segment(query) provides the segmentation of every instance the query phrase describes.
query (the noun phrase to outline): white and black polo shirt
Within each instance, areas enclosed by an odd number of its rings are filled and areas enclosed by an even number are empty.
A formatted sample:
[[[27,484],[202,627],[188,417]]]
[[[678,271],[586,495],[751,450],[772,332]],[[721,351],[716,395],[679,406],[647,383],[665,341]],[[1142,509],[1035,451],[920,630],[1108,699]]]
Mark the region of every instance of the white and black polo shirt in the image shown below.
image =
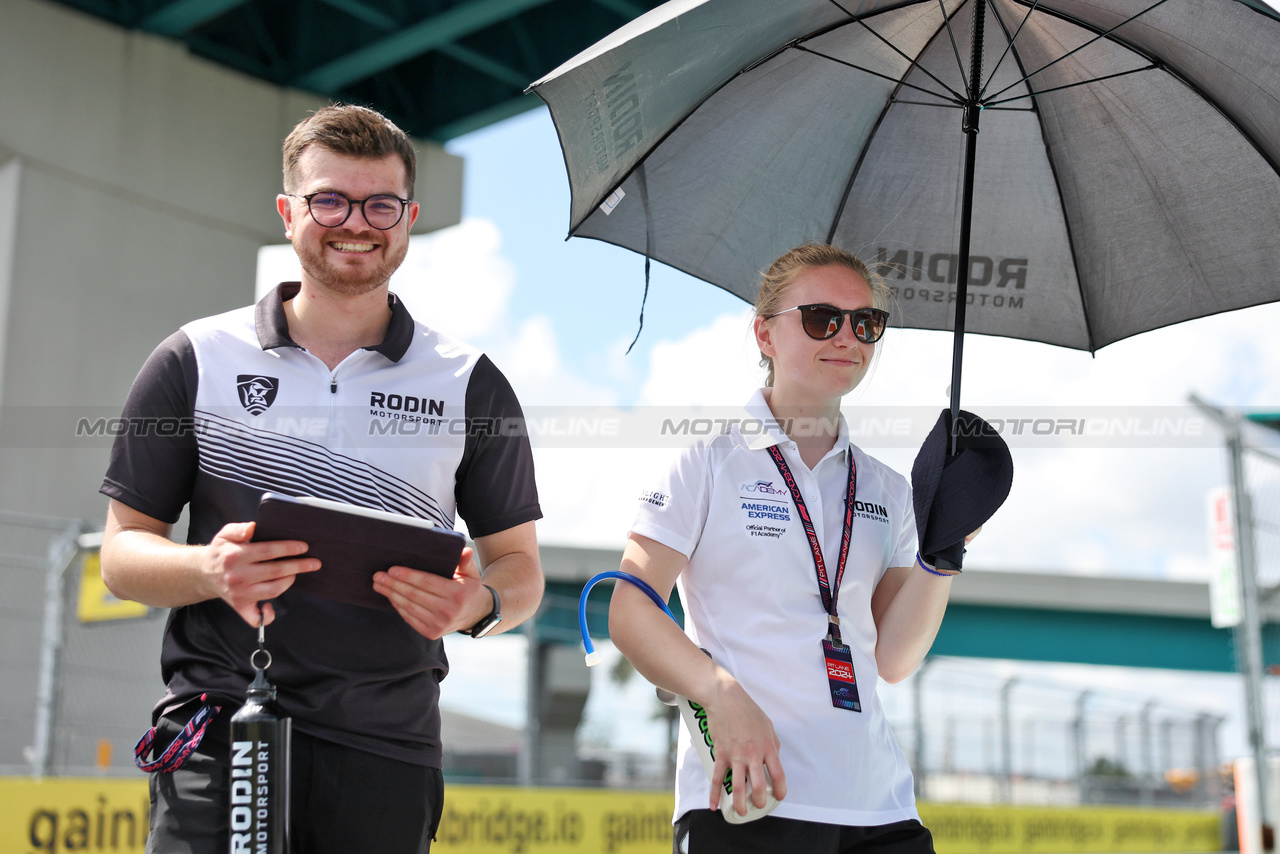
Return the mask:
[[[298,293],[298,283],[285,283],[251,307],[189,323],[154,350],[135,381],[123,412],[129,429],[115,441],[102,492],[149,516],[172,523],[190,503],[189,544],[207,544],[225,523],[254,520],[263,491],[318,497],[425,518],[452,529],[457,513],[475,538],[540,518],[531,452],[518,401],[506,379],[484,354],[417,323],[394,295],[388,297],[393,316],[382,344],[352,353],[333,371],[290,339],[283,303]],[[438,684],[448,670],[442,644],[419,636],[397,615],[286,591],[276,602],[277,619],[267,634],[279,702],[300,731],[383,756],[440,767]],[[256,646],[256,633],[219,599],[171,610],[162,647],[162,674],[168,689],[154,711],[155,716],[207,691],[240,702],[250,676],[249,655]]]
[[[876,629],[870,606],[873,591],[888,567],[913,565],[917,539],[910,485],[904,477],[852,445],[842,416],[834,447],[811,472],[774,418],[762,393],[758,391],[730,431],[691,447],[642,494],[633,531],[682,552],[689,560],[677,583],[686,616],[686,634],[732,674],[771,719],[781,743],[780,759],[787,776],[788,794],[773,814],[782,817],[850,826],[870,826],[917,818],[909,766],[896,742],[877,696]],[[780,447],[811,515],[831,576],[838,561],[850,452],[856,463],[856,501],[849,557],[837,599],[841,633],[851,651],[862,711],[854,712],[832,706],[821,643],[829,625],[819,592],[811,549],[789,491],[766,448]],[[710,783],[686,731],[681,728],[675,815],[707,807]]]

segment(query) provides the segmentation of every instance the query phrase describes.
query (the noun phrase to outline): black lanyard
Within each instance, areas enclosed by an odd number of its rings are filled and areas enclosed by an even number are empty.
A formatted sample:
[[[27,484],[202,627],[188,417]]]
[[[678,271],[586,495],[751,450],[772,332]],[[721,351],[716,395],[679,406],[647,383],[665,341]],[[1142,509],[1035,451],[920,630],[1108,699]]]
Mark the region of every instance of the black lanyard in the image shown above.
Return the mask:
[[[779,447],[774,444],[767,449],[789,490],[796,505],[811,548],[823,606],[829,618],[829,637],[838,646],[842,645],[836,613],[839,589],[849,553],[856,492],[856,466],[851,445],[847,449],[849,468],[846,502],[842,530],[839,558],[833,585],[829,580],[825,563],[813,523],[799,488]]]

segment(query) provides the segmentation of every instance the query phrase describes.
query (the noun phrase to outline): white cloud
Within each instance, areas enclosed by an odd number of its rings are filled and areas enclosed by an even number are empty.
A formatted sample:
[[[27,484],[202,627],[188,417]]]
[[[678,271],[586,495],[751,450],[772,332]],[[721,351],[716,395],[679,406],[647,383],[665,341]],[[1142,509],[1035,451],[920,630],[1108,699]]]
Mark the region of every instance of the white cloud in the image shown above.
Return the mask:
[[[541,541],[608,548],[620,548],[633,521],[638,493],[649,485],[654,473],[667,467],[676,451],[670,448],[634,447],[644,440],[621,447],[561,447],[536,449],[540,495],[546,517],[538,526]],[[679,340],[662,340],[653,345],[640,395],[641,406],[696,407],[706,405],[741,406],[761,382],[762,375],[754,362],[758,358],[748,334],[750,311],[721,316]],[[569,389],[584,382],[562,367],[554,377],[559,384]],[[628,424],[628,412],[621,410],[599,410],[606,418],[611,412]],[[626,363],[614,364],[605,371],[635,371]]]
[[[612,389],[594,384],[580,377],[562,358],[559,342],[550,318],[543,315],[535,315],[520,323],[514,335],[492,343],[488,348],[489,355],[511,382],[527,412],[530,407],[593,407],[613,405],[618,396]]]
[[[1280,337],[1271,333],[1280,321],[1280,304],[1270,304],[1179,324],[1131,337],[1091,354],[1037,343],[970,334],[965,340],[962,403],[967,408],[1016,405],[1185,405],[1189,391],[1199,389],[1205,396],[1227,404],[1264,406],[1280,401],[1280,373],[1268,369],[1280,360]],[[884,339],[880,361],[861,396],[869,402],[888,404],[946,404],[950,377],[952,336],[943,332],[891,329]]]
[[[627,441],[611,447],[539,448],[537,452],[540,492],[546,517],[538,526],[542,541],[608,548],[620,548],[633,521],[638,493],[651,485],[654,472],[667,468],[678,448],[636,447],[646,442],[642,435],[638,441]],[[677,340],[660,340],[652,346],[639,397],[640,407],[740,406],[762,382],[762,373],[755,363],[759,358],[749,334],[749,310],[714,318],[709,324]],[[626,429],[630,416],[627,410],[601,410],[600,415],[617,414]],[[579,382],[567,371],[560,372],[560,383],[571,384]]]
[[[483,218],[468,218],[458,225],[427,235],[411,238],[409,251],[402,266],[392,278],[391,289],[399,295],[415,318],[445,333],[469,343],[477,343],[509,328],[508,304],[516,282],[516,268],[502,253],[501,234],[491,221]]]
[[[750,335],[751,311],[721,316],[677,341],[659,341],[652,347],[648,374],[640,393],[641,404],[683,406],[741,406],[763,382],[763,371],[757,365],[759,354]]]
[[[540,500],[545,516],[537,525],[540,542],[588,547],[621,549],[635,517],[638,497],[642,489],[649,486],[654,472],[664,470],[672,460],[671,450],[653,448],[542,448],[535,450]]]
[[[285,281],[299,281],[301,274],[301,266],[291,244],[263,246],[258,252],[255,291],[255,302],[278,284]]]

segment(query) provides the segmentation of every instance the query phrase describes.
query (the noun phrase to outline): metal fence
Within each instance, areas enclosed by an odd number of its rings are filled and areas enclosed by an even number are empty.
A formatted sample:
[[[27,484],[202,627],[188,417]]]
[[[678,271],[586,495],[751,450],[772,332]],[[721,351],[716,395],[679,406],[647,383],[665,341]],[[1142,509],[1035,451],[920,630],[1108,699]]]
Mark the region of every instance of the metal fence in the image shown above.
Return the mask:
[[[1068,806],[1097,804],[1216,809],[1225,793],[1221,747],[1225,718],[1163,694],[1157,697],[1112,689],[1075,687],[1067,682],[1000,674],[1007,669],[1026,675],[1026,665],[1006,666],[987,660],[934,657],[902,683],[877,688],[888,720],[915,774],[919,798],[940,802],[1003,803]],[[606,764],[603,780],[610,785],[667,787],[673,783],[673,754],[624,755],[604,748],[603,739],[585,749]],[[657,721],[665,710],[650,693],[646,700],[648,717]],[[668,723],[668,751],[673,751],[678,719]],[[623,714],[621,694],[609,707],[619,717]],[[632,719],[646,709],[626,708]]]
[[[164,613],[151,610],[145,618],[83,623],[77,617],[82,557],[80,538],[87,526],[81,521],[0,512],[0,683],[6,687],[0,692],[0,774],[133,774],[132,747],[148,721],[151,707],[162,691],[157,658]]]
[[[1116,804],[1195,807],[1215,806],[1221,796],[1219,732],[1223,719],[1206,711],[1169,707],[1164,700],[1097,689],[1086,689],[1020,676],[1000,676],[990,664],[961,659],[930,659],[908,681],[885,692],[886,711],[897,736],[915,771],[919,796],[928,800],[1049,804]]]

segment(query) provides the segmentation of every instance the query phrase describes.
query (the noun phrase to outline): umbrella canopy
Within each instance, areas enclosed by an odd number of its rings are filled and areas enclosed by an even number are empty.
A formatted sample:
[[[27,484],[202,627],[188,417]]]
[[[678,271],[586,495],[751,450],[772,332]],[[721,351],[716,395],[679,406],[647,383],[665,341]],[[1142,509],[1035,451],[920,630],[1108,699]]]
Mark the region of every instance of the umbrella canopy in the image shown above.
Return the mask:
[[[759,272],[780,254],[805,241],[829,242],[889,266],[887,280],[900,296],[894,323],[916,328],[953,329],[956,292],[967,283],[967,329],[1091,351],[1147,329],[1280,298],[1280,15],[1261,3],[1230,0],[986,0],[985,29],[974,24],[973,0],[673,0],[634,21],[531,86],[548,103],[563,146],[572,195],[571,233],[624,246],[753,300]],[[966,138],[973,174],[971,247],[962,252]]]

